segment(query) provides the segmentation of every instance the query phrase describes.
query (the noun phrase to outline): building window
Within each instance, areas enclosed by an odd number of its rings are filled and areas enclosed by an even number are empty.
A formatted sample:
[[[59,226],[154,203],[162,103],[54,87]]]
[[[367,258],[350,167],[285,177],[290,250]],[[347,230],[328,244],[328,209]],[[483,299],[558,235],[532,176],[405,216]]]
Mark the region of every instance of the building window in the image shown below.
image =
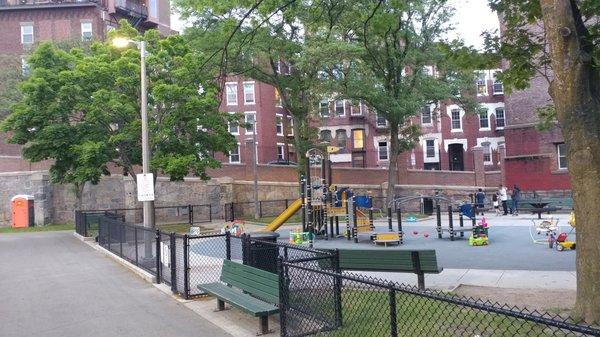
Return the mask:
[[[335,112],[336,116],[343,116],[345,115],[344,100],[336,100],[335,103]]]
[[[81,32],[82,40],[85,41],[90,41],[92,38],[93,37],[92,32],[92,23],[90,22],[82,22],[81,25]]]
[[[340,129],[336,130],[336,146],[341,147],[339,148],[344,148],[346,147],[347,139],[346,131],[343,129]]]
[[[331,131],[329,130],[321,130],[320,133],[320,137],[322,142],[330,143],[331,141]]]
[[[240,157],[240,146],[241,145],[237,144],[236,148],[229,152],[229,162],[232,163],[239,163],[241,162]]]
[[[490,142],[485,142],[481,144],[483,148],[483,159],[485,164],[490,164],[492,163],[491,144]]]
[[[282,99],[280,93],[278,89],[275,89],[275,98],[276,106],[281,107],[282,107]]]
[[[479,113],[479,119],[480,129],[485,129],[489,128],[489,118],[487,109],[481,109]]]
[[[149,16],[154,18],[158,18],[158,0],[149,0],[149,7],[148,12]]]
[[[235,121],[230,121],[228,122],[228,126],[229,132],[233,135],[238,135],[239,133],[239,123],[236,119]],[[235,112],[230,112],[230,114],[235,114]]]
[[[424,170],[440,170],[440,166],[439,162],[433,162],[429,163],[424,163]]]
[[[495,112],[496,122],[496,128],[504,128],[505,126],[505,113],[504,108],[496,108]]]
[[[357,153],[352,153],[352,163],[353,167],[357,167],[364,168],[365,166],[365,156],[364,152],[355,152]]]
[[[276,115],[276,132],[278,136],[283,136],[284,129],[283,122],[283,116],[281,115]]]
[[[277,146],[277,160],[285,160],[285,145],[283,144],[278,143]]]
[[[22,44],[32,44],[34,41],[34,36],[33,25],[29,24],[23,25],[21,25],[21,40]]]
[[[291,117],[288,117],[288,131],[288,136],[293,136],[294,134],[294,124],[293,117],[289,116]]]
[[[388,142],[386,141],[378,141],[378,157],[380,161],[387,161],[389,158],[388,146]]]
[[[353,145],[353,149],[364,149],[364,129],[354,129],[353,131],[352,129]]]
[[[461,121],[460,110],[456,109],[455,109],[451,111],[451,124],[452,130],[460,130],[462,129],[461,125]]]
[[[361,116],[363,113],[361,105],[362,107],[362,105],[360,101],[356,105],[355,102],[351,102],[350,113],[353,116]]]
[[[556,145],[557,148],[558,166],[559,169],[567,169],[568,167],[566,155],[567,153],[566,145],[563,143],[561,143]]]
[[[429,140],[426,140],[426,158],[435,158],[436,156],[435,140],[431,139],[427,139]]]
[[[487,95],[487,88],[485,72],[477,72],[476,74],[476,78],[477,94],[480,95]]]
[[[235,83],[226,83],[226,104],[229,105],[237,105],[237,84]]]
[[[388,126],[388,123],[385,117],[385,116],[378,114],[376,116],[376,126],[379,128],[384,128]]]
[[[427,105],[422,109],[421,118],[421,124],[425,125],[426,124],[432,124],[432,115],[430,107]]]
[[[497,79],[497,75],[501,73],[502,72],[495,72],[494,74],[493,93],[495,95],[499,94],[503,94],[503,84]]]
[[[256,120],[256,116],[255,112],[245,112],[245,113],[246,133],[252,134],[253,132],[254,134],[255,127],[257,124]]]
[[[23,56],[21,58],[21,64],[22,76],[26,77],[29,76],[31,71],[30,66],[27,61],[27,57]]]
[[[244,83],[244,103],[247,104],[255,104],[255,85],[252,81],[251,83]]]
[[[329,117],[329,104],[328,100],[322,100],[319,104],[319,109],[321,117]]]

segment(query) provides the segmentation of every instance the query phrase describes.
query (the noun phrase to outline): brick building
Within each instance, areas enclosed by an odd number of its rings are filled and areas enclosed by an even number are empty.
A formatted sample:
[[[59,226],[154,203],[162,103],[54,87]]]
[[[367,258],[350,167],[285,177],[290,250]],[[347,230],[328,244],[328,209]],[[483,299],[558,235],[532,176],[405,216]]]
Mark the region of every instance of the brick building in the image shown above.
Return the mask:
[[[482,148],[485,170],[497,172],[500,168],[498,146],[504,143],[504,129],[505,123],[504,96],[502,84],[496,81],[494,75],[497,70],[478,71],[476,84],[478,95],[482,108],[481,114],[467,114],[458,105],[447,102],[425,107],[420,116],[413,118],[410,122],[421,125],[422,135],[412,151],[401,155],[401,165],[408,169],[428,170],[473,171],[475,166],[472,148],[477,146]],[[319,142],[340,147],[340,151],[330,156],[334,167],[385,168],[389,165],[389,132],[386,120],[370,112],[363,103],[329,97],[319,102],[317,115],[312,122],[319,130]],[[252,123],[256,119],[258,163],[263,164],[279,160],[296,160],[296,154],[291,144],[291,118],[281,106],[275,89],[267,84],[236,77],[230,78],[226,84],[221,110],[240,114],[246,123]],[[228,157],[220,157],[222,161],[237,164],[250,162],[252,131],[236,125],[230,125],[230,132],[238,137],[239,147]]]
[[[5,59],[15,58],[20,60],[21,67],[24,74],[28,71],[26,60],[27,55],[39,42],[48,41],[75,40],[84,41],[105,39],[107,31],[117,26],[120,19],[127,19],[137,28],[142,31],[147,29],[156,28],[163,34],[170,34],[170,0],[35,0],[0,0],[0,55]],[[47,164],[43,163],[32,164],[22,159],[20,155],[20,146],[5,143],[5,135],[0,134],[0,171],[23,171],[49,168]]]

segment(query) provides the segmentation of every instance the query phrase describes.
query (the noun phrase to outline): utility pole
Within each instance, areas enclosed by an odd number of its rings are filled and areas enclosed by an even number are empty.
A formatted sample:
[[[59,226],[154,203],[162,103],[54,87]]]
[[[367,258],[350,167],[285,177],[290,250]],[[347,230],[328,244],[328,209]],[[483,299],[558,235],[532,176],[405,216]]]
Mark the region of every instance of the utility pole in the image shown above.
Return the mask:
[[[253,126],[253,187],[254,209],[254,217],[257,221],[260,217],[259,203],[258,196],[258,170],[257,163],[258,159],[257,148],[257,142],[256,135],[257,131],[256,114],[255,116]]]

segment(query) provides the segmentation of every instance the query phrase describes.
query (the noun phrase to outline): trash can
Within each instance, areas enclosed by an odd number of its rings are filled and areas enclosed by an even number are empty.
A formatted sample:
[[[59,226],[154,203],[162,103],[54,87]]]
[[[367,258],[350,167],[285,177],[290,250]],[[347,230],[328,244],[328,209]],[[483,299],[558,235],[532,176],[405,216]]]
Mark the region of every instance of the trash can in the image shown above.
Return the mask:
[[[273,273],[277,273],[277,259],[279,255],[279,247],[275,244],[280,234],[273,232],[267,232],[263,233],[256,233],[248,234],[250,238],[249,245],[249,255],[247,260],[247,264],[253,267],[258,268]]]
[[[19,228],[32,227],[35,225],[34,220],[34,197],[30,195],[17,195],[11,198],[12,218],[12,228]]]

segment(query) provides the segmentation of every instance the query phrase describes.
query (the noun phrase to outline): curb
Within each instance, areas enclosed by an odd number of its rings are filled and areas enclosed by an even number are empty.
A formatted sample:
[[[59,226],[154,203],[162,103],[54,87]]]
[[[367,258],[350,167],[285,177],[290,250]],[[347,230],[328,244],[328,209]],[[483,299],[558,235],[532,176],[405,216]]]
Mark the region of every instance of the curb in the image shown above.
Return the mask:
[[[94,249],[100,252],[106,256],[117,262],[128,269],[141,278],[146,281],[154,284],[156,281],[156,277],[144,270],[136,266],[128,261],[109,251],[101,247],[93,241],[83,240],[83,242],[87,244]]]

